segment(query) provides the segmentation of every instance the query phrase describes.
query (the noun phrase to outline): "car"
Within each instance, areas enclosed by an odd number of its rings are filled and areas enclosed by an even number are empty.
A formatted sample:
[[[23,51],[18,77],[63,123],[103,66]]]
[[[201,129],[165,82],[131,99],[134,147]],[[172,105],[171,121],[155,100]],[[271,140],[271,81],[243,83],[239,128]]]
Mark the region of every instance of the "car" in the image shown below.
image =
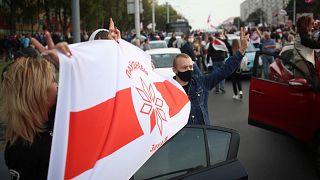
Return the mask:
[[[150,49],[166,48],[168,47],[166,41],[162,40],[158,40],[154,41],[150,41],[149,43]]]
[[[238,160],[237,156],[240,140],[240,136],[238,132],[234,130],[215,126],[195,125],[187,125],[168,141],[148,159],[132,177],[131,180],[150,179],[185,179],[189,180],[222,179],[239,179],[243,180],[248,179],[248,175],[242,164]],[[3,158],[3,150],[0,154],[0,176],[2,180],[6,180],[9,179],[9,174]]]
[[[147,54],[151,55],[151,58],[153,63],[155,67],[155,71],[162,75],[169,77],[171,77],[175,76],[174,72],[172,71],[173,63],[175,56],[181,53],[180,49],[176,48],[162,48],[158,49],[153,49],[145,51]]]
[[[255,57],[253,71],[250,84],[249,93],[249,108],[248,123],[252,125],[288,135],[289,135],[309,145],[315,152],[316,169],[320,174],[320,123],[319,119],[320,99],[320,93],[313,89],[308,78],[294,78],[293,71],[297,70],[297,69],[293,62],[295,54],[297,55],[293,46],[284,49],[279,55],[265,53],[258,51]],[[268,67],[269,73],[267,76],[262,74],[263,64],[258,62],[262,55],[271,55],[275,57],[275,61]]]
[[[245,56],[247,57],[248,61],[247,67],[244,70],[243,68],[241,74],[244,76],[251,76],[252,72],[253,64],[255,56],[255,53],[260,50],[259,49],[254,47],[254,45],[250,42],[249,41]],[[239,36],[232,34],[228,34],[228,41],[231,46],[232,44],[233,39],[237,39],[240,40],[240,36]]]
[[[189,180],[222,179],[248,179],[248,174],[237,158],[237,154],[239,146],[240,138],[239,133],[234,130],[214,126],[194,125],[187,125],[157,151],[147,161],[134,175],[131,179],[137,180],[148,179],[185,179]]]

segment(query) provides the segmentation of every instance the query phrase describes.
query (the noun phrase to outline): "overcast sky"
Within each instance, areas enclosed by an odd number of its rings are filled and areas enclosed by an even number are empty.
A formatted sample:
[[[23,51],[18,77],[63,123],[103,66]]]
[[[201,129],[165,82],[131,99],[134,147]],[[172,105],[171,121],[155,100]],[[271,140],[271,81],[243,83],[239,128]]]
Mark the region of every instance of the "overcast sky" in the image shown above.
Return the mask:
[[[207,19],[210,12],[213,14],[212,19],[213,25],[217,25],[230,17],[235,17],[240,16],[240,4],[245,0],[158,0],[158,3],[161,4],[167,2],[176,9],[179,13],[183,15],[189,20],[189,24],[191,25],[193,29],[197,29],[201,28],[207,29]]]

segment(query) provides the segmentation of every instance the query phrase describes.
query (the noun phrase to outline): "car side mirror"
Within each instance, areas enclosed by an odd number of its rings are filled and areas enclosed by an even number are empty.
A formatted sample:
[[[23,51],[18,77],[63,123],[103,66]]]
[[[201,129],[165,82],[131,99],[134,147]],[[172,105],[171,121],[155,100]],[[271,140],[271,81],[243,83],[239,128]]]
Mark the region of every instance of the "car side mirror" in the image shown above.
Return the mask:
[[[306,79],[302,78],[293,78],[295,79],[291,79],[289,82],[289,86],[293,89],[300,90],[308,90],[310,87]]]

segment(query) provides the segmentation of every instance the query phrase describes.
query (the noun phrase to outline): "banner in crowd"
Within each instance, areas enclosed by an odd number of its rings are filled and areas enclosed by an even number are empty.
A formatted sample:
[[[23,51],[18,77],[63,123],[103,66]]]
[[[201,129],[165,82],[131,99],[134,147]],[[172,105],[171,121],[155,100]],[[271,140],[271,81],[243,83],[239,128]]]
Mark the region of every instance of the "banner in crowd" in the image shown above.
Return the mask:
[[[138,48],[122,40],[118,42],[111,40],[96,40],[94,41],[70,45],[73,56],[69,58],[60,54],[59,90],[49,169],[48,179],[129,179],[144,163],[150,156],[183,127],[187,124],[190,108],[190,102],[182,87],[172,78],[168,79],[155,73],[152,69],[150,56]]]

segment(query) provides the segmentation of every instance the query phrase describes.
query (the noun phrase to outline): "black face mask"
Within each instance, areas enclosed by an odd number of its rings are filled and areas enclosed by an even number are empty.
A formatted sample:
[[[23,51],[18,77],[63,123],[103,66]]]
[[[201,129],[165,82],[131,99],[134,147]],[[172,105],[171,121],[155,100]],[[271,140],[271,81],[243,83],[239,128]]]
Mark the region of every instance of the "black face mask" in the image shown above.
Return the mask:
[[[185,82],[189,82],[191,80],[193,71],[192,70],[188,70],[183,72],[178,72],[177,75],[181,80]]]

